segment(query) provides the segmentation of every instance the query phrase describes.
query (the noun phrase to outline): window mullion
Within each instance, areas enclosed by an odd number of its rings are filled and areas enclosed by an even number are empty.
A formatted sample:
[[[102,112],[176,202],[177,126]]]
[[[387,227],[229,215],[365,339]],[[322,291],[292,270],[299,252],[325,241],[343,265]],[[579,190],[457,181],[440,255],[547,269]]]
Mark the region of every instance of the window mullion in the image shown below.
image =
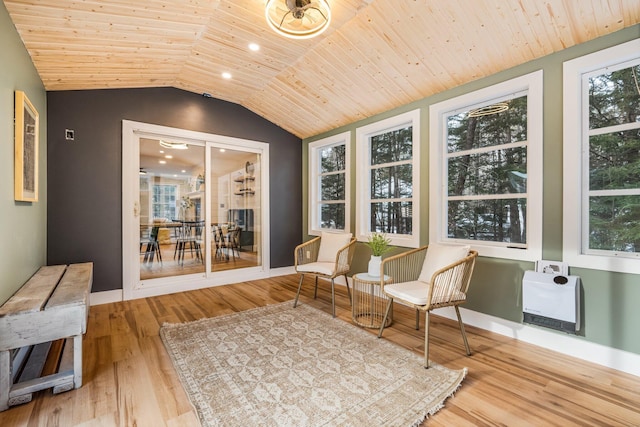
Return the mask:
[[[487,153],[495,151],[504,150],[513,148],[526,147],[528,144],[528,140],[521,141],[505,144],[488,146],[469,150],[458,151],[454,152],[450,152],[446,154],[446,158],[452,158],[459,157],[476,154],[480,154]]]

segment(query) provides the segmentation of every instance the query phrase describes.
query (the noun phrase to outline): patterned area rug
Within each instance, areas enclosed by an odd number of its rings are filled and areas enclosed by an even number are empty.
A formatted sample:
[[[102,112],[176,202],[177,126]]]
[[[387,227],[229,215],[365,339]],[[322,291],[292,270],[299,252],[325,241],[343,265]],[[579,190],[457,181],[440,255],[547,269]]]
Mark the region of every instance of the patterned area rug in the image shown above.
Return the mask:
[[[164,324],[159,332],[191,401],[194,405],[203,426],[408,426],[416,426],[443,407],[444,400],[455,392],[467,371],[454,371],[433,363],[429,369],[422,368],[423,357],[307,305],[299,305],[294,309],[290,301],[233,314],[181,324]]]

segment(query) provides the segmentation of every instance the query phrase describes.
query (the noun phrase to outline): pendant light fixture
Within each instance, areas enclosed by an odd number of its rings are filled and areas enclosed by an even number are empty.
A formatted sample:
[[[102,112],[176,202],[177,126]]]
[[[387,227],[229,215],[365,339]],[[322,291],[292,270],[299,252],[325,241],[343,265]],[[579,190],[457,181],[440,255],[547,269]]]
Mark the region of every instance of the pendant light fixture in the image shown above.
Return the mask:
[[[305,39],[314,37],[325,31],[329,26],[331,19],[331,11],[327,0],[268,0],[266,4],[265,13],[267,22],[272,29],[278,33],[286,37],[298,39]]]

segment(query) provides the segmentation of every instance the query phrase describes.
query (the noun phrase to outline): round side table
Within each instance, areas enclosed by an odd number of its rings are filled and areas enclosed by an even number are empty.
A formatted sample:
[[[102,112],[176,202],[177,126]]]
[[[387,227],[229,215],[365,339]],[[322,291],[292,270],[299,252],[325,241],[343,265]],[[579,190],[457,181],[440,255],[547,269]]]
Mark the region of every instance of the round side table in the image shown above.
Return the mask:
[[[380,285],[383,281],[385,285],[391,281],[391,276],[372,276],[367,273],[358,273],[352,276],[353,284],[352,307],[352,320],[359,326],[370,328],[380,328],[389,299],[382,293]],[[393,312],[391,311],[386,323],[385,327],[389,326],[392,322]]]

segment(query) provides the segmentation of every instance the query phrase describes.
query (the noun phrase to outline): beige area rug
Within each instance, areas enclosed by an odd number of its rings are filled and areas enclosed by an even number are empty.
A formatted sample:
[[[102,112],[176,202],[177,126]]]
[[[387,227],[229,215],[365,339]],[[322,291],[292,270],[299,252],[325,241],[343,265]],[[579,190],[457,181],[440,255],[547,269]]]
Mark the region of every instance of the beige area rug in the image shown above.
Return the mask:
[[[416,426],[443,407],[444,400],[456,391],[466,374],[466,370],[454,371],[433,363],[429,370],[422,367],[423,357],[305,304],[294,309],[290,301],[246,311],[182,324],[164,324],[160,334],[182,382],[203,426]]]

